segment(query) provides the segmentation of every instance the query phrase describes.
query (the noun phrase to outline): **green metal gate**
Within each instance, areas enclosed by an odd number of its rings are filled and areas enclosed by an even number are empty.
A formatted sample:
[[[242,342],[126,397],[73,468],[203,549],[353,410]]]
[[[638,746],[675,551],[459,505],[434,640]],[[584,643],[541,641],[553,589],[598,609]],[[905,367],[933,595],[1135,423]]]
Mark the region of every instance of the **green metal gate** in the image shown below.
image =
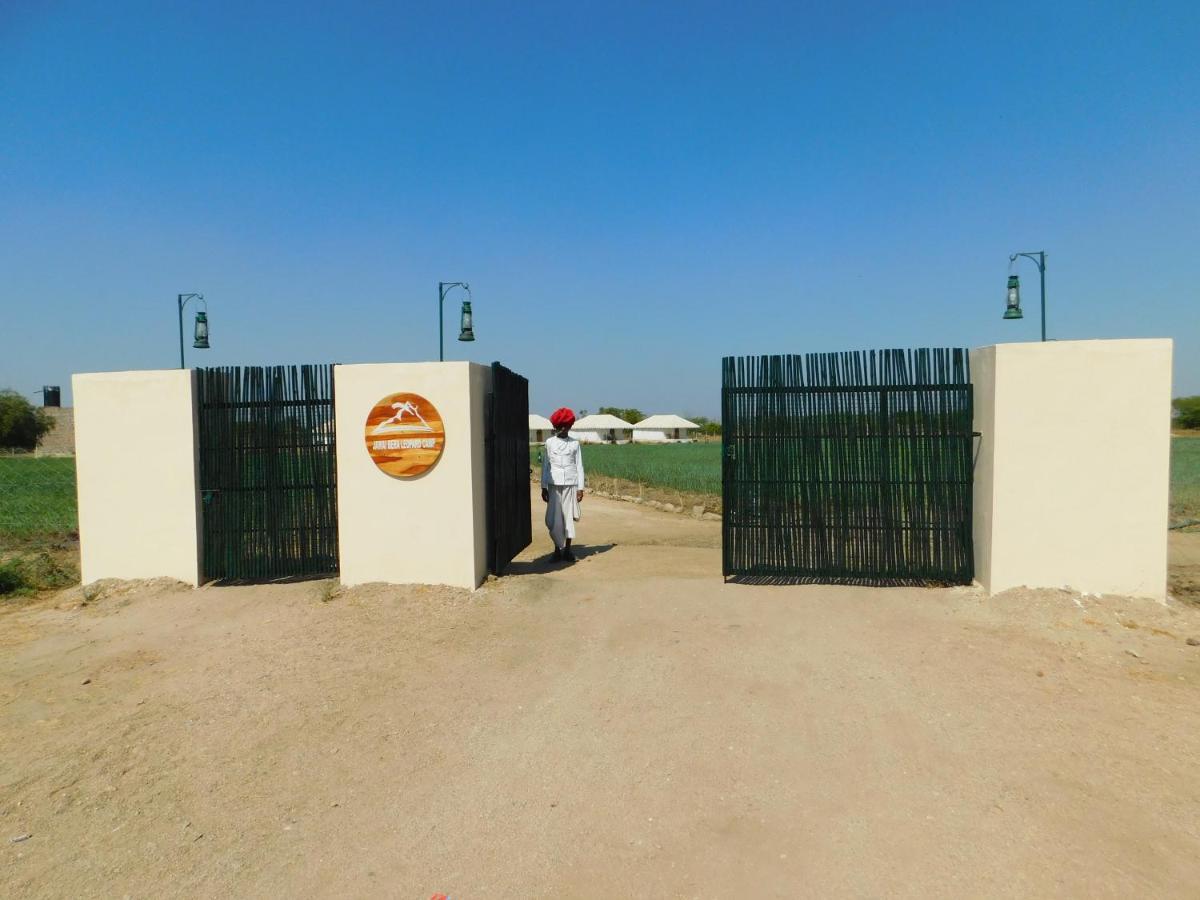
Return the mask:
[[[725,358],[723,362],[723,573],[745,580],[872,584],[965,584],[973,580],[972,509],[972,397],[967,352],[958,348]]]
[[[486,434],[487,482],[487,538],[489,571],[498,576],[519,552],[529,545],[532,539],[528,431],[529,427],[528,380],[497,362],[492,365],[492,382],[488,405],[488,420]]]
[[[338,561],[333,373],[331,365],[211,368],[198,370],[200,481],[203,504],[203,563],[205,580],[263,581],[337,573]]]

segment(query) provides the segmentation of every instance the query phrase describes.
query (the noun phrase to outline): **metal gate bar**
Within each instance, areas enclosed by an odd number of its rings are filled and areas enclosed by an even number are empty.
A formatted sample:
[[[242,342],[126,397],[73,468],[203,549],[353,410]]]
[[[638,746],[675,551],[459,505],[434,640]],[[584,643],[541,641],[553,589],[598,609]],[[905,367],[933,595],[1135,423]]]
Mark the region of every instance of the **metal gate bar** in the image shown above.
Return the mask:
[[[499,575],[519,552],[529,545],[532,540],[528,436],[528,380],[497,362],[492,365],[492,387],[488,405],[487,454],[488,563],[490,572]]]
[[[206,580],[259,581],[337,573],[338,560],[333,374],[331,365],[211,368],[198,370],[200,467],[204,528],[203,561]]]
[[[966,351],[958,348],[727,358],[723,362],[723,572],[728,577],[870,584],[969,583],[974,575],[971,530],[972,457],[972,396]]]

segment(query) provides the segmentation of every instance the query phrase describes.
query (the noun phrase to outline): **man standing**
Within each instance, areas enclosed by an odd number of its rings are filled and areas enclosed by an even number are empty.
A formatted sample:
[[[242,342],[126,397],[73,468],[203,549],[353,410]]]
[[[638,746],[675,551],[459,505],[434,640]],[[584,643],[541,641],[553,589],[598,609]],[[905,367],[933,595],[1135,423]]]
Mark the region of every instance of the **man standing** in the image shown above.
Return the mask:
[[[569,408],[560,408],[549,417],[556,433],[546,440],[542,458],[541,491],[543,501],[547,503],[545,522],[555,547],[553,559],[575,562],[571,547],[575,534],[575,523],[580,517],[580,507],[584,494],[584,473],[581,447],[578,441],[570,437],[569,432],[575,421],[575,414]]]

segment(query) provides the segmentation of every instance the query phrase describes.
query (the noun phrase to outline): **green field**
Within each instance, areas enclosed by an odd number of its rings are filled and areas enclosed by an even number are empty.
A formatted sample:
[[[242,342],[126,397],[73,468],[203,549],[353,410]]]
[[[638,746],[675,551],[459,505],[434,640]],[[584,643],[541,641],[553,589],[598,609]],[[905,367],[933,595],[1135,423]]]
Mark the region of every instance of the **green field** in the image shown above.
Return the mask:
[[[77,530],[74,459],[68,458],[0,457],[0,542],[24,541],[65,536]],[[719,495],[721,490],[721,443],[699,443],[668,445],[584,445],[585,468],[591,475],[606,476],[653,487],[699,494]],[[1176,437],[1172,439],[1171,520],[1175,522],[1200,518],[1200,437]],[[531,461],[536,466],[540,447],[531,447]]]
[[[617,478],[645,485],[689,492],[719,495],[721,491],[721,443],[697,443],[669,445],[584,445],[585,470],[592,474]],[[1200,437],[1174,437],[1172,441],[1171,518],[1173,522],[1200,517]],[[536,463],[541,448],[533,446],[530,459]]]
[[[8,543],[60,538],[77,530],[75,475],[75,462],[73,458],[0,457],[0,548]]]
[[[610,477],[656,487],[693,493],[720,495],[721,491],[721,443],[715,442],[686,444],[630,444],[624,445],[584,444],[583,451],[585,474]],[[538,460],[541,450],[540,446],[531,447],[531,459],[535,473],[540,472]]]
[[[1173,522],[1191,519],[1200,519],[1200,437],[1173,437],[1172,442],[1171,504],[1171,517]]]

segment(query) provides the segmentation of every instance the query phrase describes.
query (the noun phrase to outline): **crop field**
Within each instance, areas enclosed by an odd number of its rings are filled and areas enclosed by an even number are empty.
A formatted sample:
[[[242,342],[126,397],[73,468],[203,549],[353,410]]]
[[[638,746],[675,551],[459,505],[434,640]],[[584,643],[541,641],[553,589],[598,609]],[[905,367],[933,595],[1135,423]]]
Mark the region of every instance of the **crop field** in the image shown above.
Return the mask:
[[[721,443],[715,442],[684,444],[631,444],[623,445],[583,444],[584,469],[587,475],[597,475],[645,485],[690,493],[719,495],[721,491]],[[531,458],[535,474],[540,471],[540,446],[531,447]]]
[[[1171,517],[1173,521],[1200,519],[1200,437],[1173,437],[1172,442],[1171,504]]]
[[[77,508],[75,480],[75,460],[71,458],[39,458],[19,457],[0,457],[0,545],[60,538],[77,530]]]
[[[720,495],[721,489],[721,444],[716,442],[672,445],[606,445],[584,444],[585,469],[589,473],[646,485],[698,494]],[[1200,437],[1173,437],[1172,441],[1171,522],[1200,517]],[[540,447],[531,447],[531,459],[537,472]]]

